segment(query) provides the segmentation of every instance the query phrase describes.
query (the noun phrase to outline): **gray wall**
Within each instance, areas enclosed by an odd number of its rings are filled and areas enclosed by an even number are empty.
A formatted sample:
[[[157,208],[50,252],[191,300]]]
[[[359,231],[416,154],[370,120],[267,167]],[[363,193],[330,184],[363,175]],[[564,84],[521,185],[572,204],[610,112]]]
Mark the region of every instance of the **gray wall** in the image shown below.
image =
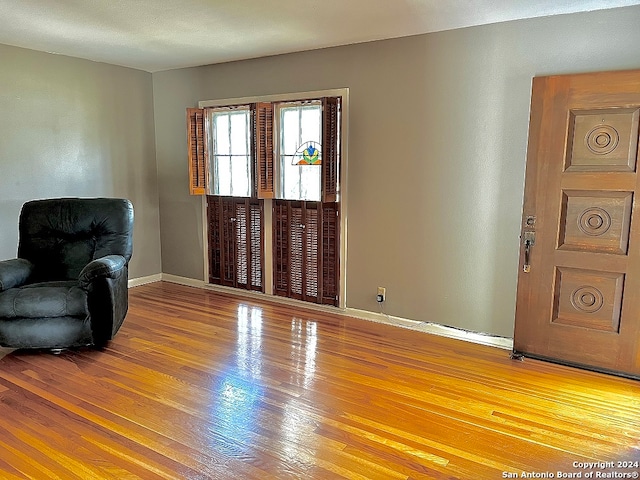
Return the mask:
[[[18,237],[17,225],[20,208],[25,201],[37,198],[67,196],[106,196],[127,197],[133,202],[135,210],[134,254],[130,266],[130,278],[161,273],[158,190],[153,121],[153,94],[151,74],[131,69],[0,45],[0,259],[16,257]]]
[[[157,73],[153,74],[156,144],[159,179],[163,272],[202,280],[203,274],[201,198],[188,196],[184,110],[202,100],[347,87],[350,91],[348,183],[347,307],[378,312],[375,300],[376,285],[387,287],[386,312],[393,315],[512,337],[531,80],[536,75],[619,69],[640,68],[640,6],[621,9],[521,21],[233,63]]]

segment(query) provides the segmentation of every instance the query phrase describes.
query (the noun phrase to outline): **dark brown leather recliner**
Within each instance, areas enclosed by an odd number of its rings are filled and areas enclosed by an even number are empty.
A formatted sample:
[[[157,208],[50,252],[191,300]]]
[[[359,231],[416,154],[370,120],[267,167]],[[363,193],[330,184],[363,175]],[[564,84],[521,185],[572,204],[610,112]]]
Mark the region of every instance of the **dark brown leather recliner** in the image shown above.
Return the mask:
[[[132,255],[133,241],[133,206],[128,200],[107,198],[61,198],[30,201],[23,205],[19,221],[18,258],[0,262],[0,346],[15,348],[43,348],[57,350],[70,347],[89,346],[102,347],[116,334],[126,315],[128,307],[128,264]]]

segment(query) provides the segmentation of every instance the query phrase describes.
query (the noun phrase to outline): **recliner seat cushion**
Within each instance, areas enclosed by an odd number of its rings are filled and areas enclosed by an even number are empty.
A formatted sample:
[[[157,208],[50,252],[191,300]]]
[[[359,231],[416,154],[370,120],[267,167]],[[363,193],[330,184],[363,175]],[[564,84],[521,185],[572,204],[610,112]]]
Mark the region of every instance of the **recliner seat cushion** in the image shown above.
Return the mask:
[[[64,316],[79,317],[84,317],[88,315],[86,291],[79,287],[76,281],[68,282],[48,282],[28,285],[20,288],[13,288],[0,293],[0,317],[11,318],[47,318]]]

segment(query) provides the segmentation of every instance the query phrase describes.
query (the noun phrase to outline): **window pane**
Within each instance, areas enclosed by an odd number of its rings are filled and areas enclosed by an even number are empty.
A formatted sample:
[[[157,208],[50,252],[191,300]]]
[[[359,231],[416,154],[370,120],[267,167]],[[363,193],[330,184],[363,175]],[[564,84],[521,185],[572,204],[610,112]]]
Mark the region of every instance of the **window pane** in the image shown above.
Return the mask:
[[[231,195],[231,171],[230,156],[216,156],[214,162],[216,167],[216,171],[214,179],[214,193],[220,195]]]
[[[213,110],[213,160],[212,164],[213,174],[213,188],[214,194],[219,195],[242,197],[250,197],[252,180],[250,164],[250,143],[249,112],[248,108],[232,110]]]
[[[215,153],[219,155],[222,154],[227,155],[230,153],[229,136],[229,118],[227,114],[214,114],[214,131]]]
[[[308,108],[303,109],[301,115],[302,125],[302,135],[303,141],[313,141],[321,144],[321,110],[319,106],[312,109]]]
[[[321,151],[321,105],[317,103],[301,103],[294,106],[280,107],[280,182],[278,190],[280,198],[292,200],[301,200],[320,201],[321,165],[299,165],[298,163],[302,158],[302,152],[310,147],[317,148]]]
[[[299,116],[297,108],[287,108],[282,110],[282,122],[281,126],[282,138],[282,153],[284,154],[293,155],[296,151],[299,145]]]
[[[232,195],[245,197],[250,195],[249,186],[249,174],[248,170],[250,158],[246,156],[236,156],[232,157]]]
[[[231,153],[235,155],[246,155],[248,152],[247,144],[249,139],[247,130],[248,124],[248,116],[246,111],[241,113],[235,113],[230,115],[231,123]]]
[[[301,189],[300,198],[308,200],[320,201],[320,166],[299,166],[301,174]]]

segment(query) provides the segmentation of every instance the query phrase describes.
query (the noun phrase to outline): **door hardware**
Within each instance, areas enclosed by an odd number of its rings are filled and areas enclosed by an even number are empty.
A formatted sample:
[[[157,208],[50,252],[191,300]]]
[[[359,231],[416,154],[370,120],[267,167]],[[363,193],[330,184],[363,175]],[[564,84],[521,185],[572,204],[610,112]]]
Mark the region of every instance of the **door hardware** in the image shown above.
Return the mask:
[[[525,223],[527,227],[535,227],[536,220],[536,216],[532,215],[530,215],[526,217]]]
[[[525,231],[523,233],[524,247],[525,245],[524,256],[524,262],[523,269],[524,273],[529,273],[531,269],[530,263],[530,259],[531,247],[535,245],[535,232],[531,231]]]

